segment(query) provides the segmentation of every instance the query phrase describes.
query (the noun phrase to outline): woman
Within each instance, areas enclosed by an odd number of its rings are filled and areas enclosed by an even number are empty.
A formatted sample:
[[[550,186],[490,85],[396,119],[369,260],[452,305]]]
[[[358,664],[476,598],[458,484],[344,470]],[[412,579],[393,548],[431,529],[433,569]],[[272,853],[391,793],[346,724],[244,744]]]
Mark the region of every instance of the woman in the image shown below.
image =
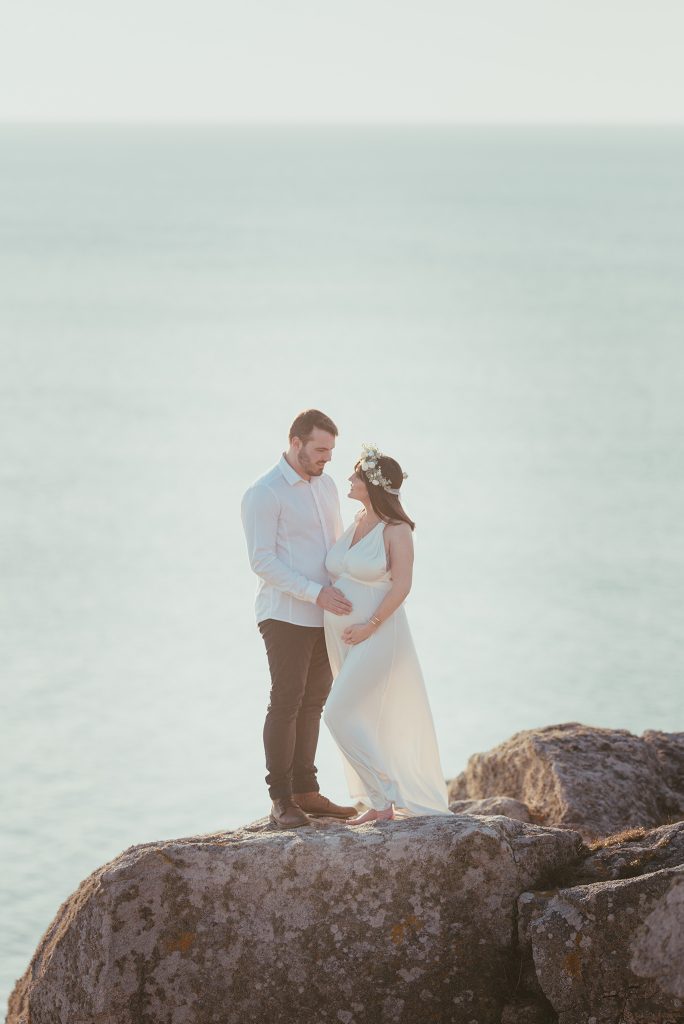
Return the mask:
[[[363,445],[363,453],[351,477],[348,496],[361,502],[364,507],[328,553],[325,566],[337,586],[352,603],[354,611],[347,616],[324,613],[325,637],[334,680],[323,717],[341,752],[351,796],[369,806],[369,810],[345,822],[352,825],[398,817],[449,813],[446,786],[441,767],[433,721],[420,667],[402,603],[411,589],[413,556],[412,523],[400,502],[400,487],[405,476],[397,462],[371,445]]]

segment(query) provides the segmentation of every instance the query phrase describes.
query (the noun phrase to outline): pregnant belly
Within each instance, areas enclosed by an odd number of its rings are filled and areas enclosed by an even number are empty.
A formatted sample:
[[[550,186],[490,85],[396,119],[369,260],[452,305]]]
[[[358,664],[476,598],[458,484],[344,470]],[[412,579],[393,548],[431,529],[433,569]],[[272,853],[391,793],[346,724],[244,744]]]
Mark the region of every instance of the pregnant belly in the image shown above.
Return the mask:
[[[362,624],[368,621],[391,588],[391,582],[375,585],[367,584],[357,580],[344,577],[337,580],[334,584],[345,596],[351,602],[353,609],[349,615],[337,615],[325,610],[324,617],[324,625],[340,635],[349,625]]]

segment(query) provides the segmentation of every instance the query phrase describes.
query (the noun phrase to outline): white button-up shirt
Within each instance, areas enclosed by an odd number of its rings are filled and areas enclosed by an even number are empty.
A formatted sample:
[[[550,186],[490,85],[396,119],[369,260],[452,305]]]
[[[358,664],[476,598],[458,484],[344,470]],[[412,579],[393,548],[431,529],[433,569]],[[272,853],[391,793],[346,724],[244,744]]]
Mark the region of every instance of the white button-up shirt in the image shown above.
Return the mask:
[[[241,510],[251,567],[259,577],[255,605],[257,622],[270,618],[305,626],[323,626],[323,610],[315,603],[321,589],[331,583],[325,567],[327,552],[343,532],[337,488],[333,480],[324,474],[306,481],[289,464],[283,454],[278,464],[252,484],[243,496]]]

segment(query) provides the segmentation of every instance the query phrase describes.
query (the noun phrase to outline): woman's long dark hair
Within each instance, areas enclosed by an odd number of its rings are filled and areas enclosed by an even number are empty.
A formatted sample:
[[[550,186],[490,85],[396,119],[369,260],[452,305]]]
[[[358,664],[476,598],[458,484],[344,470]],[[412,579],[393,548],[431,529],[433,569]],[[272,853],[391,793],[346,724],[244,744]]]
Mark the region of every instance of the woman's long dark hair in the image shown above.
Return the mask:
[[[373,484],[361,467],[361,459],[355,464],[355,471],[361,475],[366,482],[370,498],[371,506],[380,519],[388,523],[406,522],[413,531],[415,524],[408,516],[402,506],[399,496],[391,494],[380,485]],[[391,486],[396,489],[400,488],[403,482],[403,472],[397,461],[383,454],[377,460],[377,466],[385,479],[390,481]]]

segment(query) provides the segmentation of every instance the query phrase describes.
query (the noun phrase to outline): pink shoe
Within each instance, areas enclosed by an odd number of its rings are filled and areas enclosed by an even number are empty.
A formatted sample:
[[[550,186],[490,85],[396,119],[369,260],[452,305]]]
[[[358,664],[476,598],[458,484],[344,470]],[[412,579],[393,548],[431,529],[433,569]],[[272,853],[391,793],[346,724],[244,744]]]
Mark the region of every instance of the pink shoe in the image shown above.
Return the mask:
[[[377,810],[372,808],[354,818],[347,819],[345,824],[350,825],[358,825],[372,821],[387,820],[392,820],[394,817],[394,809],[392,803],[390,806],[382,810]]]

